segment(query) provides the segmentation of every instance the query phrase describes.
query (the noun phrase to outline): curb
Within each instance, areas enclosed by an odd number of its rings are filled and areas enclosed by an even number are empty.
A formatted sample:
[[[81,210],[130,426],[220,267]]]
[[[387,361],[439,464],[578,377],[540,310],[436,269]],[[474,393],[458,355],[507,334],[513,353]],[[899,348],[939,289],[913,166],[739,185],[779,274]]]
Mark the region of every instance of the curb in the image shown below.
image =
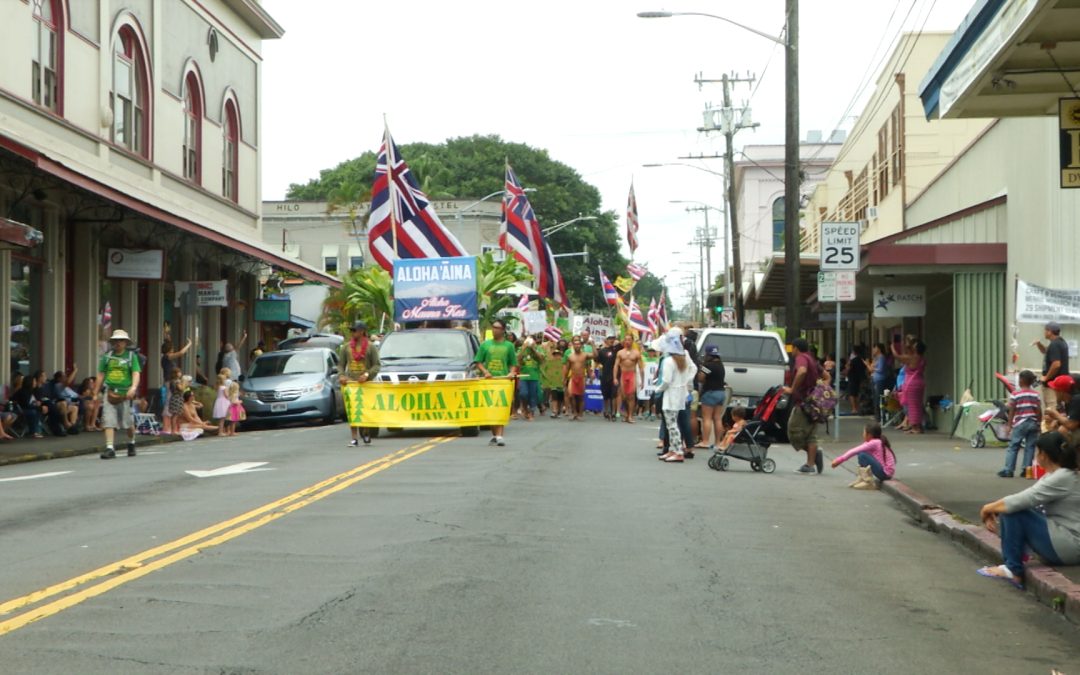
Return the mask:
[[[0,456],[0,466],[73,457],[91,454],[98,454],[101,450],[102,445],[96,444],[90,447],[74,448],[64,448],[60,450],[38,453],[31,453],[13,456]],[[178,441],[180,437],[172,437],[145,435],[137,435],[135,441],[137,447],[158,445]]]
[[[979,525],[972,524],[957,517],[900,481],[892,479],[882,484],[881,490],[892,497],[917,520],[931,531],[944,536],[967,549],[978,557],[1001,563],[1000,539]],[[1067,578],[1052,567],[1041,564],[1031,564],[1026,567],[1026,591],[1073,623],[1080,624],[1080,585]]]

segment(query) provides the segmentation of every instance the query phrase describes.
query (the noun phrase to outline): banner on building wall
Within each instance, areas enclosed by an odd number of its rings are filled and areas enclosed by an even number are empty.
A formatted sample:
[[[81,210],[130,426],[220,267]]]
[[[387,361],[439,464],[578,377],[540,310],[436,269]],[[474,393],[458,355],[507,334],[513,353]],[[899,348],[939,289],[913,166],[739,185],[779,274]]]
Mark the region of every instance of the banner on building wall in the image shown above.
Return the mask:
[[[874,318],[880,318],[923,317],[926,313],[926,294],[925,287],[907,286],[909,287],[880,287],[874,289]]]
[[[436,320],[473,320],[478,318],[476,257],[471,256],[455,257],[406,259],[395,259],[393,265],[393,290],[396,321],[413,322]]]
[[[1069,290],[1051,289],[1028,283],[1017,279],[1016,300],[1016,322],[1021,323],[1042,323],[1050,321],[1066,324],[1080,323],[1080,289]]]
[[[614,318],[609,317],[597,314],[590,314],[586,315],[578,315],[574,316],[573,325],[573,334],[579,334],[585,330],[589,331],[593,339],[601,339],[605,338],[609,335],[617,335]]]
[[[174,281],[175,297],[174,308],[224,307],[228,307],[227,286],[227,280],[217,281]]]
[[[1059,100],[1059,134],[1060,154],[1061,188],[1080,189],[1080,98],[1066,98]]]
[[[164,279],[164,251],[160,249],[140,250],[109,248],[107,252],[107,261],[106,277],[114,279],[159,280]]]
[[[493,378],[452,381],[405,383],[347,383],[341,388],[350,426],[414,428],[486,426],[504,426],[509,420],[515,380],[510,378]]]

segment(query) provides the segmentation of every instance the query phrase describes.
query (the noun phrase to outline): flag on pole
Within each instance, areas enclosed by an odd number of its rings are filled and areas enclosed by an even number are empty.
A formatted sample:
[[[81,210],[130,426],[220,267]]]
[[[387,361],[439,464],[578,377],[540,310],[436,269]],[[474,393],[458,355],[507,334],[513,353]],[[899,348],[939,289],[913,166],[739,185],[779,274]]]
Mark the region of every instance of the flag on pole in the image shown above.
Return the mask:
[[[650,304],[647,316],[647,321],[650,327],[650,332],[654,334],[658,334],[661,332],[660,323],[660,318],[655,297],[650,302]]]
[[[554,342],[557,342],[563,338],[562,330],[556,326],[549,326],[545,329],[544,333],[544,337]]]
[[[635,283],[645,276],[648,272],[647,268],[641,265],[631,263],[626,266],[626,272],[630,275]]]
[[[537,281],[537,290],[541,297],[549,298],[562,306],[567,306],[567,297],[564,283],[553,255],[543,235],[539,223],[523,189],[507,162],[502,222],[499,240],[500,247],[510,253],[519,261],[528,267]]]
[[[657,308],[658,326],[661,331],[666,333],[669,323],[667,318],[665,296],[666,291],[662,290],[661,296]]]
[[[618,296],[618,292],[614,286],[600,268],[599,270],[600,280],[602,287],[604,298],[606,302],[609,306],[613,306],[616,304]]]
[[[630,188],[628,199],[626,219],[627,237],[628,245],[632,258],[635,251],[638,247],[637,233],[639,228],[636,201],[633,184],[632,182]]]
[[[108,329],[111,325],[112,315],[111,304],[108,300],[106,302],[101,315],[101,324],[103,328]]]
[[[421,191],[415,178],[400,155],[387,126],[377,161],[368,226],[369,249],[374,260],[387,271],[391,271],[394,259],[467,256],[465,249],[452,233],[443,225],[426,195]]]
[[[526,311],[528,308],[530,300],[528,295],[522,294],[517,305],[517,309],[520,311]]]
[[[616,288],[624,293],[629,292],[633,287],[635,283],[633,279],[617,276],[614,285]]]
[[[632,296],[631,296],[629,308],[628,320],[631,328],[645,334],[650,331],[650,327],[640,308]]]

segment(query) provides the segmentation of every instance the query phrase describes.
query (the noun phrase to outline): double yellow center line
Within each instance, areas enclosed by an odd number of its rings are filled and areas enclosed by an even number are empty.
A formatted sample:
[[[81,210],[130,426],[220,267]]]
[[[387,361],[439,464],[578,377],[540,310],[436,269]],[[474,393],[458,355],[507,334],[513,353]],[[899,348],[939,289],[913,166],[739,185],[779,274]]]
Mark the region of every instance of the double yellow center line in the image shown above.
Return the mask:
[[[407,447],[351,469],[265,505],[180,538],[59,583],[7,601],[0,604],[0,635],[4,635],[44,618],[51,616],[122,585],[252,531],[411,458],[424,453],[455,437],[440,437]]]

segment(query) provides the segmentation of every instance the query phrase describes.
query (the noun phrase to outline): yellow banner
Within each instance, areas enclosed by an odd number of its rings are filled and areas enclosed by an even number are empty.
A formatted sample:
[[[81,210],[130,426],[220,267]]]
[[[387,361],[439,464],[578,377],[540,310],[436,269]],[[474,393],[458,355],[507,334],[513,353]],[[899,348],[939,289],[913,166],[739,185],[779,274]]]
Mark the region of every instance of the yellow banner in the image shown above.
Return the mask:
[[[613,284],[624,293],[628,292],[635,286],[635,281],[631,278],[625,278],[618,275],[613,283]]]
[[[515,380],[508,378],[493,378],[419,383],[347,383],[341,388],[350,426],[367,427],[429,428],[436,427],[505,426],[509,420]]]

